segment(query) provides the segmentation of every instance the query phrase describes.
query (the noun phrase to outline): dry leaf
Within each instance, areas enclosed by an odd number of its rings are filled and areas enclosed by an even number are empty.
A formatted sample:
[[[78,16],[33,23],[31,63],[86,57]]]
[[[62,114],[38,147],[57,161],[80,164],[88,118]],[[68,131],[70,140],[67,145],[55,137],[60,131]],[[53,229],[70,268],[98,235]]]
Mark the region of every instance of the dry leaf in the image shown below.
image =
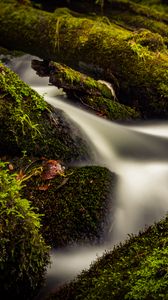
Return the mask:
[[[45,180],[53,179],[55,176],[59,175],[63,175],[64,173],[64,169],[61,165],[57,160],[47,160],[49,161],[45,161],[43,166],[42,179]]]

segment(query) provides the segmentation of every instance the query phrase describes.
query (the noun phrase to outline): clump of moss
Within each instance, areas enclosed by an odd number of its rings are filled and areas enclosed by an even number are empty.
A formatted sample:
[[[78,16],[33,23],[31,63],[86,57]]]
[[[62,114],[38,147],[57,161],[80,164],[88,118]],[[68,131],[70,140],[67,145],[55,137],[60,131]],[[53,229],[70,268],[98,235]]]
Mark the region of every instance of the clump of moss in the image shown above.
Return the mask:
[[[32,202],[35,207],[38,207],[40,213],[43,214],[42,219],[42,233],[47,243],[55,247],[59,247],[78,242],[81,243],[89,241],[93,243],[99,242],[102,237],[104,228],[109,226],[107,221],[106,223],[106,216],[110,206],[115,205],[115,193],[117,178],[117,176],[104,168],[95,166],[65,169],[65,173],[54,177],[53,179],[48,180],[44,180],[41,171],[43,172],[43,165],[39,164],[38,167],[34,166],[30,173],[34,175],[24,182],[28,185],[23,190],[23,195],[27,197]],[[39,172],[35,171],[42,170]]]
[[[37,124],[37,120],[41,117],[41,113],[45,110],[47,106],[42,97],[38,96],[38,94],[34,92],[25,84],[21,81],[17,75],[2,64],[0,64],[0,92],[1,90],[0,104],[1,112],[0,117],[0,121],[2,125],[1,130],[1,135],[5,126],[6,128],[3,141],[5,145],[5,140],[9,139],[9,144],[11,139],[11,147],[13,143],[14,149],[18,147],[20,143],[19,138],[22,137],[22,138],[26,136],[28,140],[32,139],[32,143],[35,143],[36,137],[40,135],[39,125]],[[37,115],[35,123],[32,117]],[[28,114],[31,112],[31,115]],[[4,117],[6,120],[5,122]],[[10,145],[7,146],[10,147]]]
[[[68,285],[62,288],[54,295],[49,296],[48,299],[53,300],[60,299],[96,300],[101,300],[105,299],[114,300],[122,299],[137,300],[164,300],[168,299],[167,289],[168,291],[168,216],[166,218],[148,228],[136,236],[132,236],[124,243],[114,247],[113,251],[109,251],[106,253],[92,265],[89,271],[85,271],[72,282]]]
[[[76,71],[69,67],[65,65],[54,62],[47,63],[36,60],[32,60],[32,66],[40,76],[49,76],[49,82],[58,87],[63,89],[66,93],[71,101],[79,102],[83,108],[102,116],[109,119],[114,120],[123,120],[136,119],[141,116],[138,112],[131,108],[122,104],[118,103],[112,84],[105,81],[100,80],[96,80],[91,77],[86,75],[83,73]]]
[[[40,216],[34,210],[28,201],[20,196],[22,186],[21,181],[16,180],[16,174],[10,174],[6,167],[5,163],[0,162],[0,283],[1,281],[0,289],[0,293],[3,299],[9,299],[15,297],[18,299],[31,299],[32,296],[35,295],[43,283],[46,268],[49,262],[49,248],[45,243],[40,233]]]
[[[141,29],[143,30],[139,30],[138,33],[135,34],[134,39],[136,43],[148,48],[148,50],[153,51],[161,51],[165,49],[166,49],[163,38],[160,34],[151,32],[148,30]]]
[[[127,120],[136,119],[140,118],[140,113],[133,108],[119,103],[116,97],[115,92],[111,84],[107,82],[99,80],[98,81],[84,74],[74,70],[65,65],[61,65],[52,61],[50,64],[51,69],[51,73],[50,77],[49,82],[59,87],[62,87],[72,101],[77,100],[84,109],[87,109],[99,115],[111,120]]]
[[[94,113],[95,111],[97,115],[101,116],[110,120],[124,121],[128,120],[139,119],[141,118],[140,112],[136,111],[137,110],[126,105],[120,103],[114,100],[103,97],[90,97],[88,96],[81,100],[84,104],[84,107],[88,105],[90,111],[94,110]]]
[[[65,161],[70,161],[74,159],[78,160],[90,157],[91,153],[87,143],[80,130],[59,110],[53,108],[45,102],[43,98],[34,91],[26,84],[20,80],[20,79],[16,74],[0,63],[0,138],[0,155],[9,154],[18,155],[23,151],[27,151],[28,154],[39,156],[45,156],[63,159]]]

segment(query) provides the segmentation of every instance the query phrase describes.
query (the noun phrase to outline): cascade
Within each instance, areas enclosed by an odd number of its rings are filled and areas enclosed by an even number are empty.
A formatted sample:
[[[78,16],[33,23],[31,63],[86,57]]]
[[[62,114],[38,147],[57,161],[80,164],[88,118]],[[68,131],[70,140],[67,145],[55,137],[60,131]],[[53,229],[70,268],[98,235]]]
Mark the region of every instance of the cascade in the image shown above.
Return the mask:
[[[73,247],[62,250],[52,250],[51,255],[52,264],[48,270],[47,279],[47,287],[41,291],[38,299],[42,299],[47,290],[52,289],[62,283],[73,278],[83,269],[88,268],[91,263],[107,249],[112,247],[114,244],[124,240],[131,233],[136,233],[140,230],[158,220],[165,215],[168,209],[168,190],[167,186],[168,178],[168,155],[167,151],[168,141],[168,122],[148,122],[128,125],[124,125],[105,120],[72,105],[63,93],[55,87],[48,85],[48,78],[39,78],[30,67],[32,58],[29,54],[23,57],[14,59],[8,63],[9,67],[21,76],[21,78],[40,94],[44,96],[45,100],[53,106],[62,110],[74,121],[80,126],[87,136],[95,152],[95,157],[92,164],[106,167],[119,176],[119,182],[117,188],[117,204],[115,209],[113,222],[111,222],[111,228],[108,234],[108,242],[99,247],[92,247],[88,245],[81,247],[76,245]],[[87,163],[83,162],[84,166]]]

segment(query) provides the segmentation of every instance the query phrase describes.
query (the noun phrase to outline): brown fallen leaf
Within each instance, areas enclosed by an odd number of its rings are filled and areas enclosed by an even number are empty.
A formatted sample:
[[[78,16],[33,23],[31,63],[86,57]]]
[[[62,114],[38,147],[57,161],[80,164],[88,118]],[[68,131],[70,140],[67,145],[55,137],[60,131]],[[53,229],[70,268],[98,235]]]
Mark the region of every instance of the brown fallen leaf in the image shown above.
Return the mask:
[[[59,175],[63,175],[64,173],[64,167],[62,167],[59,161],[55,160],[47,160],[49,161],[44,161],[43,166],[43,171],[41,175],[42,179],[43,180],[47,180],[52,179],[56,176]]]

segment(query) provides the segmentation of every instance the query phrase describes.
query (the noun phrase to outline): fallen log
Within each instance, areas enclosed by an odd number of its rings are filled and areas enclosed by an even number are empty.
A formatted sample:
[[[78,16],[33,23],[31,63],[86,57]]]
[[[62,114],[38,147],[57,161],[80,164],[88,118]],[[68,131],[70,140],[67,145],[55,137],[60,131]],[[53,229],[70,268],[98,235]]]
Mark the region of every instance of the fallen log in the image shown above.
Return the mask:
[[[69,99],[78,103],[83,108],[95,113],[100,116],[113,120],[127,120],[140,118],[140,114],[131,108],[119,103],[116,97],[115,92],[111,84],[104,81],[99,80],[95,80],[92,78],[61,64],[53,62],[48,62],[36,60],[32,60],[32,66],[38,75],[44,77],[49,75],[49,83],[53,84],[59,88],[62,88],[67,95]]]
[[[139,32],[132,32],[113,24],[108,25],[99,21],[94,21],[87,18],[74,18],[70,14],[60,15],[49,13],[28,7],[25,10],[24,6],[17,6],[0,2],[0,44],[5,47],[19,49],[46,59],[58,61],[78,69],[81,61],[97,67],[101,70],[101,75],[99,79],[105,80],[113,84],[117,81],[118,87],[117,97],[121,103],[137,108],[141,113],[144,118],[166,118],[168,115],[168,94],[167,89],[168,75],[167,71],[168,57],[164,43],[161,37],[152,33],[152,38],[155,42],[155,49],[150,49],[151,38],[143,30]]]
[[[168,16],[166,6],[162,3],[158,1],[154,1],[149,3],[147,1],[121,0],[104,0],[100,1],[90,0],[81,0],[83,1],[75,0],[68,1],[64,0],[55,0],[47,1],[41,0],[42,8],[45,10],[53,11],[59,7],[64,10],[65,6],[73,16],[77,16],[78,13],[83,14],[90,14],[92,19],[94,19],[102,17],[107,24],[113,22],[132,31],[143,28],[162,35],[166,44],[168,41]]]

